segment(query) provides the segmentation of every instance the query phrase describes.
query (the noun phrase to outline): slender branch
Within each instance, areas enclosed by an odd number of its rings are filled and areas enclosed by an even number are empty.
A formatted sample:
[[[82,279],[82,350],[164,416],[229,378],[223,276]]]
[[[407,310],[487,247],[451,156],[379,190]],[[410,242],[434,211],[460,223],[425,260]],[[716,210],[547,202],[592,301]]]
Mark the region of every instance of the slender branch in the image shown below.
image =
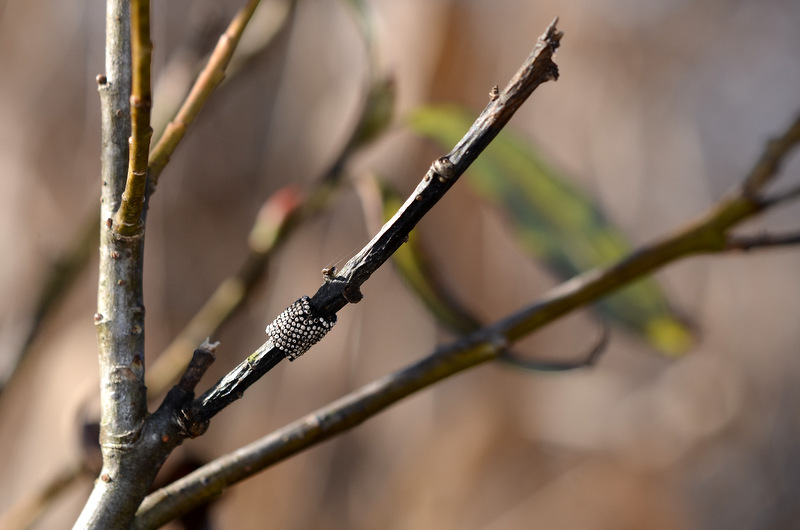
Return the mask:
[[[765,209],[781,203],[790,201],[800,197],[800,186],[796,186],[787,190],[767,197],[761,200],[761,202]]]
[[[153,132],[149,122],[152,105],[151,86],[151,61],[153,48],[150,38],[150,0],[131,0],[132,52],[131,128],[129,155],[129,162],[127,180],[120,207],[115,218],[115,228],[122,236],[134,236],[142,232],[141,220],[145,202],[145,191],[147,183],[147,170],[150,142]]]
[[[11,357],[7,370],[0,375],[0,400],[6,386],[16,375],[20,367],[32,350],[32,346],[48,317],[60,304],[85,268],[97,247],[97,240],[99,232],[99,220],[95,211],[89,223],[81,226],[76,238],[50,265],[40,284],[40,289],[35,302],[22,325],[23,329],[19,349],[11,353]]]
[[[755,236],[729,236],[727,243],[727,249],[731,250],[748,251],[756,249],[780,247],[783,246],[792,246],[800,244],[800,233],[796,233],[782,234],[778,235],[774,234],[766,234]]]
[[[592,302],[637,279],[656,271],[666,264],[696,253],[724,252],[727,248],[727,232],[734,226],[764,210],[758,198],[746,197],[743,185],[738,193],[721,201],[692,224],[643,248],[613,266],[587,272],[553,289],[536,302],[512,315],[435,351],[427,357],[403,369],[367,385],[335,402],[251,444],[213,461],[181,479],[149,495],[138,509],[133,527],[138,529],[155,528],[222,493],[229,486],[245,479],[272,465],[354,427],[405,397],[459,372],[497,358],[513,343],[575,309]],[[787,146],[770,171],[775,172],[781,160],[800,140],[797,136]],[[792,134],[791,128],[780,139],[785,139]],[[771,180],[774,173],[766,172],[764,176]]]
[[[86,476],[86,471],[81,464],[74,464],[70,467],[66,467],[52,476],[40,489],[16,502],[12,507],[0,515],[0,528],[10,530],[31,528],[33,524],[49,505],[80,478]]]
[[[237,14],[219,40],[206,65],[199,75],[189,94],[173,120],[167,125],[163,134],[154,147],[150,156],[149,170],[150,185],[147,192],[148,196],[155,190],[161,173],[179,144],[185,135],[187,129],[194,121],[212,93],[225,77],[225,71],[241,37],[256,8],[259,4],[259,0],[250,0]]]
[[[548,27],[529,56],[501,94],[493,99],[450,154],[437,160],[399,211],[367,245],[364,249],[345,265],[340,276],[334,278],[326,277],[326,282],[310,300],[311,316],[331,322],[335,320],[335,313],[349,302],[356,303],[361,299],[360,287],[378,267],[384,263],[405,241],[417,222],[431,209],[497,134],[536,87],[547,81],[557,79],[558,71],[552,57],[559,45],[562,33],[556,30],[556,18]],[[241,397],[246,389],[289,354],[277,347],[272,338],[211,388],[183,414],[203,424],[215,414]]]
[[[800,113],[792,124],[784,134],[769,141],[759,160],[754,166],[744,181],[742,187],[742,194],[748,197],[756,197],[772,179],[776,173],[780,164],[786,155],[800,139]]]
[[[610,329],[608,325],[604,323],[601,336],[592,347],[588,354],[585,354],[583,358],[576,361],[561,361],[528,359],[518,354],[510,349],[505,349],[498,354],[498,360],[503,362],[511,366],[525,370],[537,372],[564,372],[591,366],[594,366],[607,347],[610,336]]]

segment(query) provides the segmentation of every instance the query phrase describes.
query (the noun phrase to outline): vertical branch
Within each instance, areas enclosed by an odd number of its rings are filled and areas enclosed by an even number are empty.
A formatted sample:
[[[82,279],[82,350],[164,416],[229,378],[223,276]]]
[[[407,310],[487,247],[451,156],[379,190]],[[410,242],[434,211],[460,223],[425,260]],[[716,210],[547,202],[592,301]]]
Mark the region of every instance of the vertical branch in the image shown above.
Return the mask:
[[[132,23],[131,2],[127,0],[108,0],[106,23],[106,74],[98,77],[102,106],[103,149],[100,261],[98,292],[98,310],[94,317],[98,339],[100,374],[102,472],[77,523],[76,528],[107,528],[122,527],[138,504],[143,490],[146,494],[149,482],[138,475],[129,455],[142,436],[147,411],[144,378],[144,309],[142,291],[143,226],[140,222],[144,193],[149,135],[149,68],[151,48],[149,40],[149,6],[133,0],[135,47],[131,43]],[[116,215],[120,216],[120,223],[113,222]],[[132,56],[138,68],[132,69]],[[137,93],[131,97],[132,85]]]
[[[131,0],[132,52],[132,85],[130,101],[131,133],[129,144],[129,159],[127,181],[121,204],[115,219],[116,228],[121,235],[132,236],[138,232],[143,210],[147,177],[148,156],[152,130],[150,124],[151,102],[151,67],[152,45],[150,38],[150,0]]]

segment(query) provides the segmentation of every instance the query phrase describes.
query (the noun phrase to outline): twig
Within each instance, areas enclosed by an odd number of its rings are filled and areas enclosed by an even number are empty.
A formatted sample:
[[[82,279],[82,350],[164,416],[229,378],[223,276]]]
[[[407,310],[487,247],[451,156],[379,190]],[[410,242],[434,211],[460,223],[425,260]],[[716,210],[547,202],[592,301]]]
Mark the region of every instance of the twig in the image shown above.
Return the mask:
[[[194,392],[196,386],[209,367],[215,361],[215,354],[220,342],[210,343],[207,339],[195,350],[192,359],[180,380],[176,386],[186,393]]]
[[[520,369],[537,372],[564,372],[587,367],[594,366],[607,347],[610,336],[610,329],[608,325],[603,322],[602,332],[600,337],[589,352],[581,359],[574,361],[537,360],[525,358],[510,349],[502,350],[498,355],[498,360]]]
[[[760,158],[744,181],[742,187],[742,194],[748,197],[756,197],[770,181],[776,173],[779,165],[787,153],[800,139],[800,114],[798,114],[793,123],[785,133],[779,137],[769,140]]]
[[[60,304],[89,261],[97,247],[97,240],[99,232],[99,220],[95,211],[89,224],[82,225],[76,238],[49,267],[43,280],[36,301],[23,323],[24,329],[18,351],[10,353],[13,357],[4,373],[0,374],[0,400],[6,386],[16,375],[20,367],[32,349],[31,347],[39,334],[46,319]]]
[[[509,120],[514,113],[538,85],[558,77],[557,67],[551,59],[559,44],[563,34],[556,29],[557,19],[550,24],[532,52],[500,96],[490,102],[464,137],[449,154],[436,160],[416,189],[397,213],[382,229],[367,246],[345,265],[340,276],[333,278],[326,278],[326,282],[309,301],[311,318],[329,322],[335,321],[335,313],[349,302],[356,303],[361,299],[360,287],[378,267],[384,263],[407,239],[409,233],[417,223],[441,198]],[[243,395],[245,390],[290,353],[283,351],[274,344],[273,337],[210,389],[194,403],[191,410],[183,412],[201,422],[207,422],[215,414]]]
[[[259,0],[250,0],[237,14],[219,40],[206,65],[199,75],[189,94],[173,120],[166,127],[163,135],[159,138],[150,155],[150,161],[148,169],[150,181],[148,188],[147,195],[151,195],[157,186],[160,175],[175,150],[185,135],[187,129],[194,121],[212,93],[225,77],[225,70],[234,52],[243,32],[259,4]]]
[[[198,72],[207,67],[209,59],[215,50],[208,54],[203,55],[204,51],[197,48],[198,38],[190,38],[183,46],[170,56],[154,87],[156,105],[152,116],[155,144],[161,139],[168,123],[174,119],[197,79]],[[234,75],[240,72],[253,60],[267,50],[287,26],[296,7],[297,0],[272,0],[256,9],[247,25],[250,29],[243,34],[225,71],[225,79],[229,79]],[[237,20],[235,16],[225,30],[231,31],[231,24],[235,24]],[[219,41],[215,48],[221,46]]]
[[[730,250],[747,251],[764,248],[771,248],[783,246],[791,246],[800,244],[800,233],[778,234],[766,234],[755,236],[729,236],[726,249]]]
[[[131,0],[132,52],[131,126],[131,135],[129,153],[129,163],[127,180],[121,203],[114,220],[115,228],[122,236],[132,236],[140,234],[143,230],[141,222],[145,199],[145,191],[147,183],[147,172],[150,143],[153,131],[150,125],[150,116],[152,104],[151,87],[151,61],[153,48],[150,38],[150,0]]]
[[[226,488],[272,465],[358,425],[406,396],[462,371],[494,359],[512,344],[571,311],[594,301],[631,282],[683,257],[704,252],[721,252],[727,249],[727,230],[762,211],[758,197],[750,198],[741,192],[721,201],[700,219],[681,230],[639,250],[624,260],[607,268],[590,271],[559,286],[528,307],[445,347],[441,347],[427,357],[399,371],[367,385],[337,401],[247,446],[213,461],[174,483],[151,494],[146,498],[137,512],[134,529],[155,528],[222,493]],[[783,156],[800,141],[799,137],[788,144]],[[777,171],[779,158],[770,171]]]

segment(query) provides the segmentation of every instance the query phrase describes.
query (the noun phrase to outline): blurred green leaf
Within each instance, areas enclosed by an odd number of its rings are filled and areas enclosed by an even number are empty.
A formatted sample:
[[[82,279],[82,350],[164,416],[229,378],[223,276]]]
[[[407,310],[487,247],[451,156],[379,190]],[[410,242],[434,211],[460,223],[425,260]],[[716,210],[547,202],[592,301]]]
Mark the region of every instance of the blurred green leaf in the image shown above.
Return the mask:
[[[401,246],[392,256],[393,261],[403,279],[422,301],[440,323],[460,334],[464,334],[474,331],[480,326],[477,320],[469,314],[446,287],[440,275],[433,265],[424,247],[420,241],[416,230],[412,230],[407,243]],[[398,211],[403,202],[401,196],[385,182],[376,180],[379,187],[382,201],[382,216],[385,223]]]
[[[560,277],[566,279],[587,270],[612,263],[628,255],[633,250],[623,234],[611,224],[589,196],[570,184],[566,178],[547,165],[530,145],[511,133],[504,130],[472,165],[465,177],[477,193],[506,212],[512,224],[516,238],[524,250],[545,264]],[[676,355],[684,353],[691,344],[691,335],[687,328],[673,313],[661,288],[651,277],[635,283],[598,303],[598,309],[610,319],[647,338],[649,342],[665,354]],[[457,106],[448,105],[422,108],[411,114],[409,122],[412,129],[422,136],[436,141],[446,149],[456,144],[472,124],[472,114]]]
[[[393,254],[392,259],[401,277],[434,316],[440,324],[457,333],[463,335],[475,331],[481,327],[481,323],[457,300],[430,259],[425,246],[418,236],[415,229],[411,231],[408,241]],[[553,373],[567,371],[592,365],[604,349],[608,338],[607,329],[587,357],[576,361],[561,361],[532,359],[522,356],[511,350],[505,350],[498,355],[498,360],[514,367],[528,371]],[[404,201],[398,192],[388,184],[375,178],[376,185],[380,191],[383,222],[390,220]]]
[[[396,87],[393,75],[386,75],[385,77],[376,79],[370,85],[359,120],[346,148],[346,152],[352,152],[370,143],[384,132],[391,123],[393,117],[396,94]]]

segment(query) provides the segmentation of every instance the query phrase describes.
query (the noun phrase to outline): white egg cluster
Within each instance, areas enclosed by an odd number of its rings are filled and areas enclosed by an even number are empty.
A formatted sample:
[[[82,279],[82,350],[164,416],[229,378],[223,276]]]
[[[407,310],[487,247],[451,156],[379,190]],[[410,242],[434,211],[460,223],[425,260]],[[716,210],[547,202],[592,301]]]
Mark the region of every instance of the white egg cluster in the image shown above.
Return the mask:
[[[270,324],[266,327],[266,331],[270,336],[274,344],[283,351],[286,357],[291,361],[295,360],[321,339],[332,328],[336,321],[336,314],[329,320],[322,317],[314,317],[311,312],[309,296],[303,296],[287,308]]]

